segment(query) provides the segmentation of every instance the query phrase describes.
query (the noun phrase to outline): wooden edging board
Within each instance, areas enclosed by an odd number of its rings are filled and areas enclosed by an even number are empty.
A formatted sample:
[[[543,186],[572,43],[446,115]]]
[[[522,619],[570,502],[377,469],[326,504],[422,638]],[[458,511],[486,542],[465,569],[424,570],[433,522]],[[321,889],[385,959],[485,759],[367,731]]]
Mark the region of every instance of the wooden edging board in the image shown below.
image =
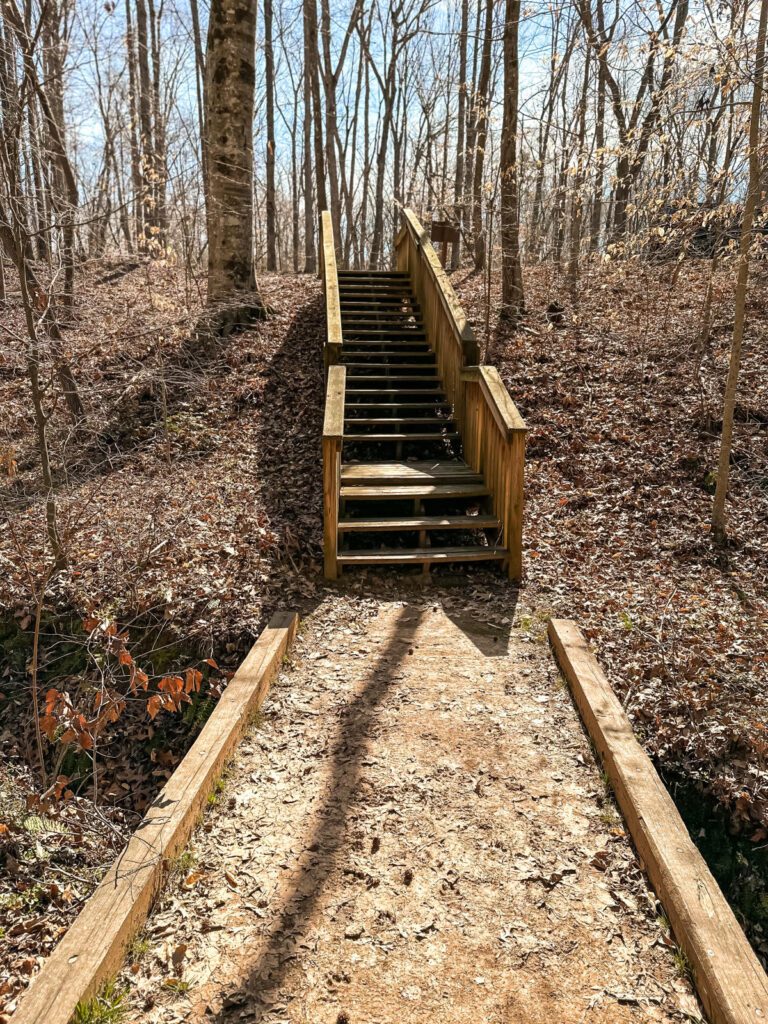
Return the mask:
[[[635,737],[628,718],[577,624],[571,620],[552,619],[549,624],[549,638],[587,729],[599,753],[636,848],[668,918],[676,938],[692,967],[695,986],[711,1024],[752,1024],[768,1020],[768,979],[731,909],[690,836],[673,801],[650,760]]]
[[[174,857],[184,848],[222,769],[263,701],[297,629],[298,615],[282,611],[275,614],[228,685],[197,739],[152,805],[126,847],[87,902],[22,999],[13,1018],[14,1024],[69,1024],[78,1004],[96,995],[103,983],[116,975],[122,965],[127,946],[144,923]]]

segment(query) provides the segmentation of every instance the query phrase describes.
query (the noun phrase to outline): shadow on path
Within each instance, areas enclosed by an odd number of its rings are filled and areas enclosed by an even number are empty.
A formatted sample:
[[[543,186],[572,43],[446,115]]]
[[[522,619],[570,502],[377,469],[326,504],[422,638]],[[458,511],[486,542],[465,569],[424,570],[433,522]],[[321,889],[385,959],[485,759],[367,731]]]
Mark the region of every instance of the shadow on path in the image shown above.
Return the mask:
[[[226,1005],[215,1019],[220,1024],[231,1024],[242,1019],[245,1008],[248,1021],[260,1022],[271,1012],[261,997],[268,996],[281,986],[290,967],[295,966],[295,956],[279,959],[287,938],[300,938],[312,920],[327,879],[336,866],[336,857],[344,843],[346,826],[350,810],[355,804],[361,777],[361,764],[378,718],[379,710],[397,676],[397,668],[406,656],[425,611],[405,606],[398,616],[390,639],[382,648],[362,690],[351,698],[339,717],[338,735],[331,756],[331,777],[322,804],[313,811],[314,827],[303,842],[303,850],[316,855],[302,866],[289,891],[281,896],[282,910],[264,938],[260,950],[240,991],[229,995]]]
[[[446,615],[453,623],[474,645],[483,656],[493,658],[508,657],[515,612],[519,596],[519,589],[503,582],[496,585],[504,588],[506,592],[502,591],[498,604],[504,611],[504,617],[507,621],[502,624],[484,620],[473,613],[453,609],[450,602],[441,602],[441,606]]]

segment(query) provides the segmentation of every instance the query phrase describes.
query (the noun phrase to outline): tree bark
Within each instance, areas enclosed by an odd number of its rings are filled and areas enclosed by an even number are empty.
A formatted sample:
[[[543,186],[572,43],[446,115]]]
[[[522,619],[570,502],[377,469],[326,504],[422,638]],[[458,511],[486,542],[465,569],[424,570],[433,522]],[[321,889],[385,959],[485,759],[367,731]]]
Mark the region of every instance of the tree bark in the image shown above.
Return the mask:
[[[305,258],[304,269],[306,273],[315,273],[317,269],[317,259],[315,238],[314,195],[312,156],[312,88],[310,73],[310,67],[312,59],[311,42],[311,32],[309,24],[309,12],[306,4],[303,5],[304,66],[303,71],[303,101],[304,105],[303,122],[303,153]]]
[[[502,273],[502,314],[514,320],[518,319],[523,309],[523,285],[519,238],[519,199],[517,158],[519,70],[518,49],[518,35],[520,15],[520,0],[506,0],[504,35],[504,96],[500,162]]]
[[[238,296],[250,296],[249,302],[257,307],[261,305],[256,292],[253,251],[253,116],[255,81],[255,41],[256,15],[255,0],[212,0],[207,43],[205,88],[207,139],[207,160],[210,182],[210,194],[207,209],[208,250],[208,305],[230,301]]]
[[[459,225],[463,222],[464,203],[463,198],[463,191],[465,168],[465,144],[467,81],[467,45],[469,10],[469,0],[462,0],[459,42],[459,69],[457,119],[457,134],[454,191],[454,211]],[[461,238],[459,232],[459,240],[453,244],[450,264],[452,272],[459,268],[461,257]]]
[[[266,229],[266,269],[273,272],[277,270],[276,213],[275,174],[275,128],[274,105],[274,63],[273,40],[273,0],[264,0],[264,42],[266,105]]]
[[[482,219],[482,195],[485,149],[487,139],[489,94],[491,66],[494,0],[486,0],[486,15],[484,31],[483,48],[476,102],[476,122],[475,153],[472,196],[472,227],[474,246],[474,265],[476,273],[483,270],[485,265],[486,250]]]

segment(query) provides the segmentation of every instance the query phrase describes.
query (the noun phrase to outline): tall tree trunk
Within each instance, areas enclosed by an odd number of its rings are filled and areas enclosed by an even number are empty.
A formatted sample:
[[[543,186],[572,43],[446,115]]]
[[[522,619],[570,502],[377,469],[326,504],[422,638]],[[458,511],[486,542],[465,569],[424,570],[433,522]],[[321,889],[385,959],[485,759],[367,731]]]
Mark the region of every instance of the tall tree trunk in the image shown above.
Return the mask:
[[[500,160],[501,194],[502,295],[502,314],[516,320],[521,314],[523,307],[523,286],[519,239],[519,199],[517,159],[519,70],[518,49],[518,37],[520,14],[520,0],[506,0],[504,35],[504,97]]]
[[[142,248],[146,251],[151,251],[154,239],[158,232],[154,185],[154,158],[152,120],[152,95],[149,65],[149,51],[146,0],[136,0],[136,11],[139,131],[143,233]]]
[[[605,128],[604,124],[606,99],[606,84],[602,64],[597,62],[597,97],[595,119],[595,177],[592,204],[590,230],[590,251],[597,251],[600,245],[603,210],[603,196],[605,165]],[[598,9],[602,10],[602,4],[600,0]],[[603,30],[601,26],[601,35]]]
[[[467,112],[466,147],[463,194],[463,230],[466,238],[470,235],[472,223],[472,205],[471,200],[474,175],[474,164],[476,156],[477,110],[477,90],[478,68],[480,48],[480,35],[482,4],[480,0],[476,0],[476,11],[473,41],[473,62],[470,99]]]
[[[163,106],[161,90],[161,62],[160,58],[162,3],[156,11],[154,0],[148,0],[152,63],[152,112],[153,132],[151,160],[152,158],[153,198],[157,234],[156,238],[159,251],[165,251],[167,243],[168,220],[167,203],[167,166],[165,112]]]
[[[305,40],[305,74],[308,75],[312,99],[316,194],[318,211],[321,212],[327,209],[324,145],[323,134],[323,116],[321,100],[319,73],[319,59],[316,0],[304,0],[303,9]]]
[[[277,271],[276,217],[275,172],[275,128],[274,105],[274,64],[273,41],[273,0],[264,0],[264,41],[266,104],[266,128],[267,132],[266,147],[266,265],[268,271]]]
[[[457,119],[457,133],[454,188],[454,212],[459,223],[463,222],[463,191],[465,160],[465,140],[467,85],[467,45],[469,10],[469,0],[462,0],[459,42],[459,69]],[[451,270],[455,270],[459,267],[461,256],[461,238],[459,232],[459,239],[452,245]],[[446,125],[446,138],[448,133]]]
[[[474,171],[472,197],[472,226],[474,245],[474,264],[476,273],[484,269],[486,254],[485,236],[483,230],[482,191],[484,170],[485,147],[487,142],[489,94],[491,67],[494,0],[486,0],[486,15],[484,31],[483,48],[476,102],[477,109]]]
[[[728,376],[724,395],[722,436],[712,517],[712,532],[717,543],[724,543],[726,536],[726,501],[728,490],[735,404],[741,360],[741,354],[744,331],[746,298],[748,285],[753,223],[761,188],[761,170],[759,158],[761,108],[766,67],[765,51],[768,16],[768,0],[761,0],[756,48],[756,55],[749,129],[749,170],[748,187],[741,229],[734,307],[734,323]]]
[[[205,146],[203,142],[206,133],[203,100],[205,65],[199,15],[198,0],[190,0],[190,12],[192,20],[196,70],[195,77],[197,107],[198,113],[198,124],[200,144],[200,156],[204,195],[207,196],[207,183],[208,177],[205,156]]]
[[[312,145],[312,89],[310,73],[310,65],[312,60],[311,43],[311,34],[308,24],[309,11],[304,3],[303,12],[304,63],[303,74],[303,155],[305,258],[304,269],[306,273],[315,273],[317,269],[317,259],[315,241],[315,224],[313,200]]]
[[[586,121],[591,52],[587,44],[584,60],[584,74],[578,112],[578,138],[576,156],[576,172],[572,177],[571,200],[571,214],[569,238],[569,253],[567,269],[567,280],[572,302],[576,305],[578,288],[579,260],[582,236],[583,206],[583,190],[585,177],[586,151]]]
[[[140,140],[139,142],[138,72],[131,0],[125,0],[126,28],[126,41],[129,87],[129,126],[128,124],[131,163],[131,177],[133,189],[134,232],[138,251],[145,249],[144,220],[144,205]]]
[[[253,251],[253,119],[255,80],[255,40],[256,18],[255,0],[213,0],[210,11],[206,59],[205,95],[210,196],[207,211],[208,249],[208,304],[217,304],[250,292],[248,301],[257,306]]]

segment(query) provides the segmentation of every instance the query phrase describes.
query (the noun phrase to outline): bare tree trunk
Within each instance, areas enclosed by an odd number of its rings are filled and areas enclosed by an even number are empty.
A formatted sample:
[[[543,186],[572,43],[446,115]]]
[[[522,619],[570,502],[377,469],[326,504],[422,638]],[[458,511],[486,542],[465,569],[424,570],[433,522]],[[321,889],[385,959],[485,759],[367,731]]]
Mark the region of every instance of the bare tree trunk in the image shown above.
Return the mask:
[[[724,543],[726,539],[726,501],[728,490],[735,404],[741,360],[741,353],[744,331],[746,298],[749,276],[753,221],[760,194],[761,172],[758,150],[760,143],[760,121],[765,65],[766,24],[768,20],[768,0],[761,0],[760,8],[749,132],[749,180],[741,230],[734,308],[734,322],[729,369],[724,398],[722,434],[712,519],[712,532],[717,543]]]
[[[148,0],[152,64],[152,112],[153,132],[151,157],[152,173],[153,199],[157,232],[156,240],[159,251],[164,253],[167,243],[168,220],[167,207],[167,167],[165,113],[162,102],[161,87],[160,35],[161,31],[162,0],[159,9],[155,9],[154,0]]]
[[[202,44],[198,4],[198,0],[190,0],[190,12],[192,20],[196,70],[195,78],[200,144],[200,156],[204,195],[207,196],[207,185],[208,177],[205,156],[206,148],[203,142],[206,133],[204,111],[203,95],[204,89],[205,63]]]
[[[144,204],[140,141],[139,143],[138,72],[132,17],[131,0],[125,0],[126,24],[126,44],[129,79],[129,132],[133,194],[134,232],[138,251],[145,249],[144,222]]]
[[[462,223],[464,206],[463,193],[465,166],[465,139],[466,117],[467,81],[467,45],[469,10],[469,0],[462,0],[459,42],[459,71],[457,121],[457,136],[454,189],[454,198],[455,214],[459,223]],[[461,256],[461,238],[459,232],[459,239],[453,244],[450,267],[454,271],[459,267]],[[446,138],[448,133],[446,126]]]
[[[305,40],[305,73],[308,77],[312,100],[316,191],[318,211],[321,212],[327,208],[323,130],[323,119],[319,75],[319,59],[316,0],[303,0],[303,9]]]
[[[153,184],[154,168],[153,134],[152,127],[152,97],[150,80],[147,11],[145,0],[136,0],[137,55],[138,81],[138,114],[140,154],[142,213],[143,229],[142,248],[146,251],[151,251],[153,244],[153,240],[157,233],[157,222]]]
[[[266,128],[267,132],[266,147],[266,266],[268,271],[277,271],[275,172],[275,129],[274,106],[274,64],[273,41],[273,7],[272,0],[264,0],[264,45],[266,100]]]
[[[210,196],[207,211],[208,247],[208,304],[217,304],[240,296],[247,305],[260,306],[255,280],[253,248],[253,115],[255,80],[255,39],[256,17],[254,0],[212,0],[209,22],[206,61],[205,95]]]
[[[597,70],[597,98],[595,120],[595,155],[596,165],[592,204],[590,230],[590,251],[596,251],[600,245],[603,208],[603,196],[605,165],[605,130],[604,126],[606,95],[606,85],[602,67],[598,61]]]
[[[502,314],[517,321],[522,311],[524,301],[519,239],[519,200],[517,155],[519,78],[518,37],[520,14],[520,0],[506,0],[504,35],[504,107],[500,157],[501,201],[502,287]]]
[[[577,164],[571,191],[571,217],[569,237],[569,254],[567,270],[567,280],[572,302],[576,305],[578,288],[579,260],[582,236],[583,206],[582,190],[584,185],[586,156],[586,121],[591,52],[588,45],[585,49],[584,66],[584,74],[578,112],[578,139],[576,155]]]
[[[484,31],[483,48],[476,102],[477,111],[474,171],[472,197],[472,228],[474,244],[474,265],[476,273],[484,269],[485,263],[485,236],[483,230],[482,192],[485,150],[487,138],[490,76],[491,66],[494,0],[486,0],[486,17]]]
[[[477,87],[480,31],[482,6],[480,0],[476,0],[476,10],[473,43],[473,64],[471,86],[471,96],[467,111],[466,152],[463,193],[464,198],[463,215],[463,229],[465,237],[469,237],[472,226],[472,185],[474,177],[474,165],[476,157],[477,112]]]
[[[303,150],[305,257],[304,269],[306,273],[315,273],[317,268],[313,198],[312,147],[312,90],[310,74],[311,55],[311,34],[308,24],[309,13],[305,4],[303,8],[304,48],[303,93],[304,110],[303,117]]]

